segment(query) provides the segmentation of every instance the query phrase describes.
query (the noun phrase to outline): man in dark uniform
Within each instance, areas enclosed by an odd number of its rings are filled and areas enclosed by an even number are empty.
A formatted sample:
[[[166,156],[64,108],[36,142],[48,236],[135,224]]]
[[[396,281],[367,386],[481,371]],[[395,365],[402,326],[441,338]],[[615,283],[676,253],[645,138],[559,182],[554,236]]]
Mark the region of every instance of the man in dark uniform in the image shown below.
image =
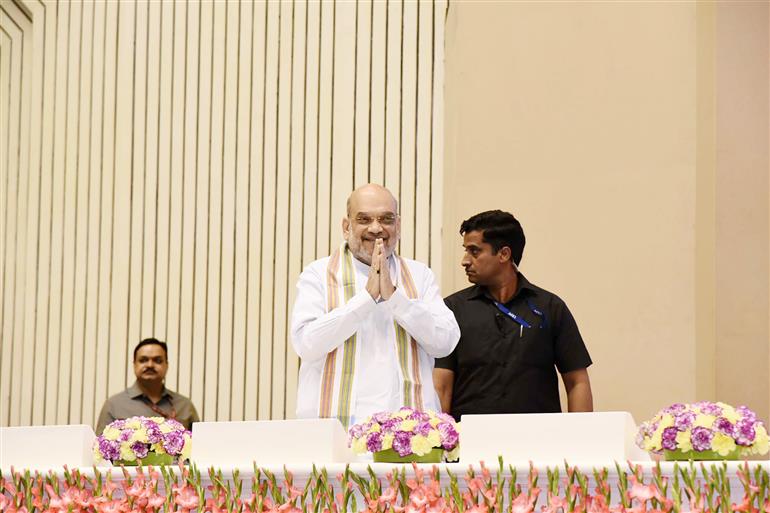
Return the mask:
[[[460,229],[465,253],[461,263],[472,286],[450,296],[444,300],[455,315],[461,330],[460,341],[450,356],[435,360],[434,383],[444,411],[450,413],[459,421],[462,414],[526,413],[561,412],[556,369],[560,373],[567,392],[569,412],[593,411],[592,396],[587,368],[592,362],[573,317],[566,305],[559,297],[529,282],[518,270],[525,243],[524,233],[519,222],[509,213],[496,210],[479,213],[463,222]]]

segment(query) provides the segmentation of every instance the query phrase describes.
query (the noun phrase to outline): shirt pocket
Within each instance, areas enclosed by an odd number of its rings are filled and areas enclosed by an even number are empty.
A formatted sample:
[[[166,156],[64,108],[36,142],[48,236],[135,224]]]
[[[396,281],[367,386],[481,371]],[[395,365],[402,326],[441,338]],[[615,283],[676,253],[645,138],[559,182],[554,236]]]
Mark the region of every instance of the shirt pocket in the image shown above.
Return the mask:
[[[531,328],[524,328],[521,332],[521,337],[516,337],[515,343],[518,345],[518,356],[522,362],[527,365],[545,368],[552,368],[555,364],[552,338],[548,329],[534,326]]]

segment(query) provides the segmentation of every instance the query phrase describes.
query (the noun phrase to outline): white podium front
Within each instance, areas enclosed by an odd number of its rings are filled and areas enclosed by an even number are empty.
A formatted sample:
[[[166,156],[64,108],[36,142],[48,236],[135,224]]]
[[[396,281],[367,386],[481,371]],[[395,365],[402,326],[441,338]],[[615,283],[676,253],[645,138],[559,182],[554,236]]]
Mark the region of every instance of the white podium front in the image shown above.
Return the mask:
[[[93,465],[93,444],[96,437],[92,428],[87,425],[61,425],[55,426],[0,427],[0,468],[4,469],[14,468],[44,471],[52,470],[61,471],[64,464],[71,468],[82,467],[89,467]]]
[[[490,465],[496,463],[499,455],[506,461],[530,460],[548,462],[568,462],[572,464],[614,461],[650,461],[649,455],[634,444],[637,428],[631,413],[626,412],[596,412],[588,413],[510,414],[484,415],[463,415],[460,424],[460,462],[473,464],[483,461]]]
[[[276,464],[303,464],[315,463],[319,465],[350,462],[355,460],[352,452],[347,446],[347,435],[338,419],[297,419],[291,420],[224,422],[202,422],[194,423],[192,428],[193,440],[191,460],[201,468],[216,467],[251,467],[254,461],[260,466]]]

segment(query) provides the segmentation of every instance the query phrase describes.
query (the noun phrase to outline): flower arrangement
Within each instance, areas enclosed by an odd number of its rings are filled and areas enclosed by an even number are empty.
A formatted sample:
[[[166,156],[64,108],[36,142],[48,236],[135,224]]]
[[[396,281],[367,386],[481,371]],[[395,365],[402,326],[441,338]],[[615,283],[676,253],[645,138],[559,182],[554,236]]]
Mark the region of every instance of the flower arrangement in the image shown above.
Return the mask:
[[[765,465],[757,462],[751,468],[746,461],[733,471],[676,464],[664,474],[659,464],[650,468],[629,464],[628,469],[605,467],[586,472],[567,464],[538,470],[530,463],[527,477],[525,467],[508,465],[506,470],[501,459],[497,469],[469,466],[465,476],[458,476],[447,468],[413,466],[413,472],[388,471],[384,476],[376,474],[372,468],[356,473],[348,467],[335,478],[329,470],[313,468],[304,487],[294,484],[293,475],[284,467],[283,480],[268,469],[255,466],[252,474],[226,473],[212,467],[204,476],[195,466],[180,466],[178,470],[167,468],[138,467],[134,472],[124,468],[122,476],[113,471],[66,469],[62,472],[32,473],[28,470],[0,472],[0,511],[7,513],[298,513],[306,512],[369,513],[606,513],[720,513],[733,512],[756,513],[770,511],[770,477]]]
[[[637,445],[644,450],[659,454],[665,451],[682,453],[699,459],[742,458],[752,455],[765,455],[770,449],[770,442],[766,428],[753,411],[743,405],[736,408],[721,402],[714,403],[705,401],[692,404],[676,403],[660,411],[649,421],[642,423],[637,434]]]
[[[185,429],[183,425],[174,419],[165,419],[161,417],[132,417],[127,419],[116,420],[106,426],[102,433],[96,440],[94,444],[94,452],[95,462],[108,460],[114,463],[118,461],[129,464],[138,460],[146,460],[154,455],[167,455],[174,459],[185,460],[189,459],[191,448],[191,432]]]
[[[365,422],[351,426],[349,430],[349,445],[355,453],[361,454],[367,452],[378,453],[392,449],[401,458],[413,455],[420,457],[428,454],[435,450],[442,452],[448,461],[456,460],[459,452],[459,439],[458,428],[453,418],[449,415],[432,411],[420,411],[405,406],[394,413],[381,412],[368,417]]]

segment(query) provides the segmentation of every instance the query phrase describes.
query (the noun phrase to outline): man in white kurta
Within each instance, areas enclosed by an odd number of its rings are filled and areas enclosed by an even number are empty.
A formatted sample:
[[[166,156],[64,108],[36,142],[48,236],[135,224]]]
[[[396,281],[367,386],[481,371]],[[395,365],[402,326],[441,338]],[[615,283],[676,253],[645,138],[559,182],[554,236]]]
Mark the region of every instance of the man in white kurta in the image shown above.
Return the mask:
[[[348,214],[342,223],[346,241],[329,256],[311,263],[300,276],[292,318],[292,340],[294,348],[301,359],[297,401],[297,418],[337,417],[347,427],[378,411],[393,411],[403,406],[440,411],[440,404],[432,382],[434,359],[451,353],[460,337],[459,328],[451,311],[445,306],[432,271],[424,264],[397,256],[394,251],[400,232],[396,201],[387,189],[371,183],[354,191],[348,202]]]

